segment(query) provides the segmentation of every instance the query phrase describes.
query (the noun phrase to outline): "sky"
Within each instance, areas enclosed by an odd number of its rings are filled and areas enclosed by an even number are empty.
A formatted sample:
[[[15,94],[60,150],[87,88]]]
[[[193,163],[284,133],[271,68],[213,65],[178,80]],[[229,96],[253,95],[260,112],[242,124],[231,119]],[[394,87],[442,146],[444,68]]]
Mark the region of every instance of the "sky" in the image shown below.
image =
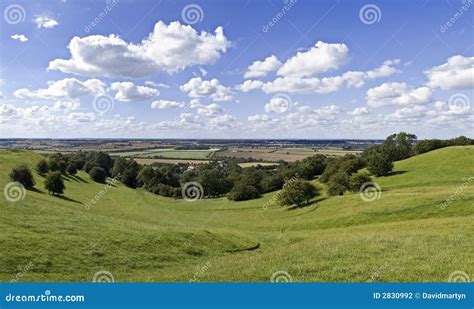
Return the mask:
[[[474,0],[326,1],[305,0],[179,1],[82,0],[2,1],[0,33],[0,138],[295,138],[316,139],[339,138],[381,138],[399,131],[414,133],[420,138],[450,138],[462,135],[474,137],[474,117],[472,105],[474,96]]]

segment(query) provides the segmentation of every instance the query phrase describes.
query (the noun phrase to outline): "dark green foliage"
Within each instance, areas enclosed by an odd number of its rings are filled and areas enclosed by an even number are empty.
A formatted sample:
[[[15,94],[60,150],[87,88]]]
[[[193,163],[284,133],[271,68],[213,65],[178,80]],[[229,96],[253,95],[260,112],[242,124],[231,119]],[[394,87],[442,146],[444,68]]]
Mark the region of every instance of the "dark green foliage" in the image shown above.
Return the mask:
[[[337,174],[332,175],[328,183],[328,194],[331,195],[343,195],[345,191],[349,189],[349,173],[342,169],[341,170],[336,173]]]
[[[61,160],[57,162],[58,167],[58,171],[62,173],[63,174],[65,174],[67,170],[68,166],[68,164],[66,160]]]
[[[95,167],[101,167],[98,164],[92,161],[88,161],[84,164],[83,169],[86,173],[88,173]]]
[[[474,145],[474,139],[471,139],[464,136],[460,136],[449,140],[439,140],[435,139],[431,140],[423,140],[417,143],[414,150],[415,154],[420,154],[428,152],[433,150],[450,146],[455,146]]]
[[[304,203],[308,203],[310,199],[318,195],[318,191],[316,189],[312,184],[307,181],[300,179],[293,179],[292,181],[288,181],[283,187],[278,196],[279,203],[283,206],[289,206],[293,205],[300,206]]]
[[[77,174],[77,169],[75,164],[71,163],[69,163],[67,167],[67,173],[71,175],[73,175]]]
[[[102,183],[106,183],[105,182],[107,175],[104,169],[100,167],[93,167],[89,172],[89,174],[90,178],[96,182]]]
[[[370,148],[365,152],[364,157],[367,167],[370,173],[376,176],[386,176],[392,171],[393,167],[393,163],[391,159],[391,155],[389,154],[387,149],[383,146],[375,146]]]
[[[21,183],[25,188],[29,189],[34,187],[35,183],[33,176],[29,168],[24,164],[20,164],[13,168],[9,175],[9,176],[12,181]]]
[[[254,199],[259,197],[260,195],[259,191],[253,186],[247,184],[243,182],[236,182],[231,191],[229,192],[228,197],[229,200],[240,201]]]
[[[326,156],[319,154],[312,156],[304,159],[301,163],[299,167],[299,173],[302,178],[309,180],[313,179],[315,176],[320,175],[322,174],[327,165],[327,160]]]
[[[65,187],[62,177],[61,173],[58,171],[54,171],[56,172],[49,172],[46,177],[44,185],[46,190],[54,195],[59,194],[63,194]]]
[[[43,176],[48,172],[49,168],[47,161],[45,159],[41,159],[37,164],[36,166],[36,170],[39,175]]]
[[[371,180],[370,176],[366,173],[354,173],[356,174],[352,174],[349,179],[349,186],[350,190],[354,192],[358,192],[363,184],[366,183],[370,182]]]

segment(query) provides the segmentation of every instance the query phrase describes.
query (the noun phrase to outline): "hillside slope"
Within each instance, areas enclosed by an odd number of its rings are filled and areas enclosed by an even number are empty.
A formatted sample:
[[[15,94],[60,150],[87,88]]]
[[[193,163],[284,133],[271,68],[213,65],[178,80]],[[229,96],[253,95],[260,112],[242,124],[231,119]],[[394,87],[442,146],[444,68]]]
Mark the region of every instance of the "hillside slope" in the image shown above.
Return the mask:
[[[459,270],[474,276],[473,254],[474,234],[474,181],[469,182],[474,173],[474,147],[449,147],[395,163],[395,175],[373,179],[382,189],[374,201],[367,202],[357,194],[349,194],[339,197],[318,197],[311,206],[294,210],[284,209],[276,205],[264,208],[275,192],[258,199],[245,202],[231,202],[224,198],[187,202],[150,194],[142,190],[133,190],[117,184],[100,197],[96,204],[86,207],[104,188],[102,184],[93,183],[84,172],[66,179],[65,198],[49,196],[42,187],[43,179],[35,174],[37,191],[27,191],[24,200],[12,203],[0,198],[0,247],[0,280],[9,281],[21,274],[19,281],[90,281],[97,271],[105,270],[111,272],[117,281],[268,281],[273,273],[284,270],[296,281],[446,281],[451,273]],[[12,167],[20,162],[33,166],[42,157],[35,153],[20,151],[0,151],[0,188],[4,188],[9,181],[7,176]],[[446,208],[441,206],[451,196],[452,200]]]

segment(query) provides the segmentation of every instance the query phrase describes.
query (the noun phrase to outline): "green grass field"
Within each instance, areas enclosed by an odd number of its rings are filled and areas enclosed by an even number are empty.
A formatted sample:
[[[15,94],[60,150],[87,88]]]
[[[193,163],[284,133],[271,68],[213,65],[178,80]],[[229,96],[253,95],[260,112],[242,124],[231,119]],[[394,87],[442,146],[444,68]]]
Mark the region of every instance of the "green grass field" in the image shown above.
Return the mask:
[[[364,201],[357,193],[336,197],[317,197],[310,206],[291,210],[272,204],[266,209],[276,192],[268,194],[259,199],[243,202],[231,202],[225,198],[201,200],[190,202],[162,197],[116,184],[88,209],[88,202],[104,189],[104,185],[92,182],[82,171],[75,177],[66,179],[65,198],[49,196],[43,188],[43,178],[36,175],[37,191],[27,191],[23,201],[9,202],[1,195],[0,202],[0,279],[5,282],[16,278],[20,281],[91,281],[97,271],[110,271],[117,281],[268,281],[275,272],[284,271],[295,281],[447,281],[451,272],[462,271],[474,278],[474,181],[468,182],[474,174],[474,147],[449,147],[395,163],[395,175],[372,179],[383,189],[379,198],[371,202]],[[0,151],[0,189],[9,183],[7,174],[15,164],[26,163],[31,166],[42,157],[37,153],[20,151]],[[441,206],[451,195],[453,201],[446,207]]]

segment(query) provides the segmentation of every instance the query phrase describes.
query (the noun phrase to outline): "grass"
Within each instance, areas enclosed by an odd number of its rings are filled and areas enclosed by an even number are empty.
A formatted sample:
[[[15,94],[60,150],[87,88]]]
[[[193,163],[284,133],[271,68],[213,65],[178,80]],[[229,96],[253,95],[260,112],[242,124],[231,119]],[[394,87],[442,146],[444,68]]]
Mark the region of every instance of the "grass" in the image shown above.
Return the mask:
[[[48,195],[43,188],[43,178],[35,175],[38,191],[27,191],[24,200],[12,203],[0,198],[0,247],[0,280],[9,281],[20,275],[20,281],[91,281],[94,274],[102,270],[110,271],[118,281],[268,281],[275,271],[287,271],[295,281],[447,281],[450,273],[458,270],[474,276],[474,224],[474,181],[463,186],[474,173],[474,147],[449,147],[395,163],[395,175],[373,179],[383,190],[378,200],[364,202],[357,193],[336,197],[319,196],[307,207],[289,210],[274,204],[264,208],[276,193],[266,194],[260,199],[243,202],[232,202],[224,198],[200,200],[193,202],[166,198],[115,184],[89,210],[85,207],[105,186],[91,181],[85,173],[66,179],[65,199]],[[31,166],[42,157],[37,153],[21,151],[0,151],[0,189],[8,183],[7,174],[14,165],[25,162]],[[451,196],[455,196],[446,209],[440,206]],[[21,272],[29,264],[28,271]]]

